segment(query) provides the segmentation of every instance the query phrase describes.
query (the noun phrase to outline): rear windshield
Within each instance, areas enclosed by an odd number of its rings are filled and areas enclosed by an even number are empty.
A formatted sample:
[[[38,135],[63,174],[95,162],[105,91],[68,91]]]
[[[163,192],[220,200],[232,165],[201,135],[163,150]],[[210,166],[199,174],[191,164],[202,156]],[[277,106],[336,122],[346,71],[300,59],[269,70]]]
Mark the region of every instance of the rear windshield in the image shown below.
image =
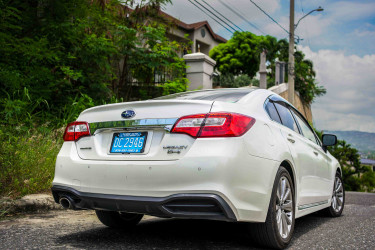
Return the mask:
[[[245,89],[221,89],[196,91],[184,92],[165,96],[161,97],[155,98],[155,100],[169,99],[192,100],[200,100],[217,101],[232,102],[236,102],[246,95],[255,90],[256,89],[247,88]]]

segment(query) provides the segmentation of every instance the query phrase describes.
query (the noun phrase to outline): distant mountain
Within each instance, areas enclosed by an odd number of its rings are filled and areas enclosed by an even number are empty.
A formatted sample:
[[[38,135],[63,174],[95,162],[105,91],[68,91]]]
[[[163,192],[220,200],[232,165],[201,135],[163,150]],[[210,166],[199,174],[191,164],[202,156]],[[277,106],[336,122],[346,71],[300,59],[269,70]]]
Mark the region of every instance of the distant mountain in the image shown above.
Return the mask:
[[[362,132],[358,131],[325,131],[325,133],[330,133],[335,134],[338,138],[340,140],[344,140],[349,144],[350,144],[355,148],[361,152],[368,151],[375,151],[375,133]]]

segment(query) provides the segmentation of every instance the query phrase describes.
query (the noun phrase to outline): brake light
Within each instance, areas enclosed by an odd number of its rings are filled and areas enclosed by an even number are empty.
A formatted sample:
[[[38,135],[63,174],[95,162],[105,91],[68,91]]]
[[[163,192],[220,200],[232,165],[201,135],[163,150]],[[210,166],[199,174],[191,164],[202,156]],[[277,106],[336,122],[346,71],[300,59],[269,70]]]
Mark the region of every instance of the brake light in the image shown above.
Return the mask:
[[[87,122],[76,121],[68,124],[65,130],[64,135],[63,137],[64,141],[76,141],[80,138],[84,136],[89,136],[90,134],[89,126]]]
[[[176,122],[171,131],[171,133],[184,133],[196,138],[209,137],[236,137],[241,136],[245,133],[252,127],[255,122],[255,118],[235,113],[231,113],[217,112],[219,113],[214,113],[191,115],[182,117]]]

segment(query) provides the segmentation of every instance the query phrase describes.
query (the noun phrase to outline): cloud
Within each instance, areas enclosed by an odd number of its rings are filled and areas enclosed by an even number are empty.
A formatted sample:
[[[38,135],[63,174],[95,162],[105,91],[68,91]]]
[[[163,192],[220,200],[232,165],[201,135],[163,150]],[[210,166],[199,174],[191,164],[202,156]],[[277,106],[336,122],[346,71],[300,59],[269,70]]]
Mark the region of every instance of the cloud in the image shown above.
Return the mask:
[[[361,39],[365,39],[374,40],[375,36],[375,25],[369,23],[365,23],[365,24],[358,28],[353,31],[354,32],[350,34],[355,37],[360,37]]]
[[[336,19],[338,22],[341,21],[345,20],[345,22],[357,20],[372,17],[375,11],[375,2],[367,2],[367,3],[356,1],[338,1],[340,2],[335,2],[329,5],[328,16],[331,16],[332,19]]]
[[[307,45],[316,51],[323,48],[330,49],[345,49],[345,53],[364,55],[375,52],[374,47],[375,39],[374,28],[364,24],[374,22],[375,6],[375,2],[363,0],[359,1],[341,1],[331,2],[317,0],[317,2],[313,1],[303,1],[304,13],[307,13],[311,10],[317,8],[320,4],[324,8],[324,12],[314,12],[310,15],[301,21],[295,33],[305,39],[300,44]],[[303,15],[297,0],[296,13],[296,23]]]
[[[311,10],[321,6],[326,10],[322,12],[314,12],[300,22],[296,34],[304,38],[302,50],[313,62],[317,73],[317,79],[327,90],[327,94],[317,99],[312,107],[315,122],[318,129],[335,130],[355,130],[375,132],[375,27],[374,23],[375,7],[375,1],[368,0],[352,1],[301,0],[296,2],[295,12],[296,16],[296,21]],[[256,25],[264,32],[280,39],[286,37],[287,34],[247,0],[222,0],[244,15],[248,20]],[[192,23],[204,20],[208,20],[215,32],[229,39],[233,35],[186,0],[175,0],[172,5],[168,5],[165,11],[187,23]],[[289,1],[273,0],[253,0],[289,31]],[[214,8],[245,30],[260,34],[259,32],[235,15],[218,0],[205,0]],[[304,13],[300,10],[304,7]]]
[[[344,51],[326,50],[320,50],[317,52],[312,52],[310,48],[306,47],[299,47],[306,54],[306,58],[311,59],[314,63],[314,67],[317,73],[317,80],[328,90],[325,96],[318,98],[312,106],[315,124],[319,129],[332,130],[357,130],[371,132],[375,132],[375,54],[360,57],[356,55],[345,55]]]

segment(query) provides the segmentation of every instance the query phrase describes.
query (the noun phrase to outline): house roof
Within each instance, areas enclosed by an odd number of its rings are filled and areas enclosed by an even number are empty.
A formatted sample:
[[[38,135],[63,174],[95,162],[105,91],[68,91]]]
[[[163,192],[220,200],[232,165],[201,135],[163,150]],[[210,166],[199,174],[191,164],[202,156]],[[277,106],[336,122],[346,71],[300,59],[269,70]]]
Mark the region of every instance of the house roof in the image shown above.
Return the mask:
[[[213,31],[211,27],[207,21],[203,21],[194,23],[188,24],[162,11],[160,11],[160,14],[165,17],[171,21],[179,27],[184,29],[187,31],[195,30],[200,28],[204,26],[206,26],[206,27],[214,39],[220,42],[222,42],[224,43],[228,41],[224,38],[218,35],[214,32]]]
[[[375,166],[375,160],[369,159],[360,159],[361,164],[366,165],[370,165]]]
[[[164,12],[159,9],[159,11],[160,15],[173,23],[179,27],[186,30],[186,31],[190,31],[198,29],[204,26],[206,26],[206,27],[212,36],[216,41],[222,42],[224,43],[228,41],[224,38],[218,35],[214,32],[213,31],[211,27],[207,21],[203,21],[190,24],[188,24]],[[130,12],[133,12],[134,10],[128,7],[124,7]]]

